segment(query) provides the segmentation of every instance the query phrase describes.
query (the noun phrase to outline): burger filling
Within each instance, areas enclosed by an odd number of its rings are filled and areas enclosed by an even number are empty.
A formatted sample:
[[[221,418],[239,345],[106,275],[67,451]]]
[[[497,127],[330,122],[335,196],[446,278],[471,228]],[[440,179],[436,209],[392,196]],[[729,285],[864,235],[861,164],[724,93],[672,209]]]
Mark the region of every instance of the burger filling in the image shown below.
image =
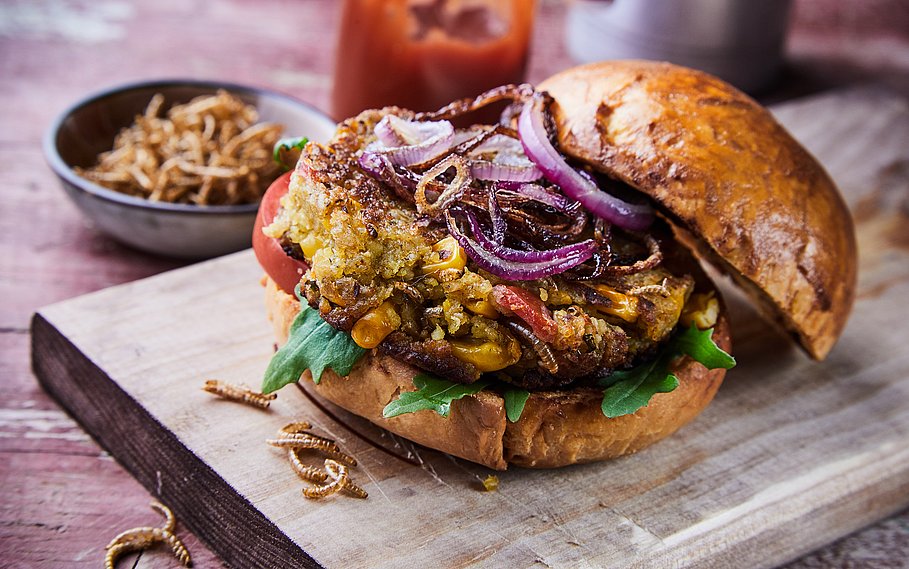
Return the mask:
[[[309,264],[298,292],[332,327],[349,332],[359,346],[388,354],[450,381],[468,384],[489,376],[528,390],[590,384],[614,371],[629,368],[654,355],[680,322],[708,329],[715,321],[718,303],[711,295],[694,293],[694,278],[672,265],[671,237],[659,222],[642,221],[642,206],[616,199],[605,216],[563,192],[565,186],[593,184],[623,192],[618,183],[574,168],[553,167],[538,155],[550,142],[527,143],[532,134],[549,137],[538,118],[505,112],[502,123],[455,131],[445,119],[473,108],[467,102],[425,117],[395,108],[365,112],[340,124],[330,143],[306,145],[279,213],[265,233],[279,240],[287,253]],[[530,106],[529,93],[509,94]],[[551,180],[573,175],[581,177],[558,184]],[[607,219],[614,210],[625,216]]]

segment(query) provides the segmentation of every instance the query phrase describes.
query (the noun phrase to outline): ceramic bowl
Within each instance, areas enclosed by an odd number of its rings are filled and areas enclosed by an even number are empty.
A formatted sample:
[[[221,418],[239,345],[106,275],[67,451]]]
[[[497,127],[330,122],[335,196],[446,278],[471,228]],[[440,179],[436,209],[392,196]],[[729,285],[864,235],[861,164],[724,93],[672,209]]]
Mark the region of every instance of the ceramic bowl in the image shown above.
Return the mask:
[[[60,179],[68,196],[98,229],[119,241],[137,249],[160,255],[188,259],[210,258],[249,247],[258,204],[207,206],[155,202],[106,189],[77,175],[73,167],[91,167],[100,153],[112,148],[114,138],[120,129],[133,123],[136,115],[141,114],[156,92],[165,96],[165,108],[225,89],[257,108],[260,121],[276,122],[285,125],[284,136],[306,136],[315,141],[328,141],[335,129],[334,121],[314,107],[286,95],[260,88],[224,83],[189,80],[162,80],[125,85],[89,96],[63,112],[50,127],[44,138],[44,150],[48,163]]]

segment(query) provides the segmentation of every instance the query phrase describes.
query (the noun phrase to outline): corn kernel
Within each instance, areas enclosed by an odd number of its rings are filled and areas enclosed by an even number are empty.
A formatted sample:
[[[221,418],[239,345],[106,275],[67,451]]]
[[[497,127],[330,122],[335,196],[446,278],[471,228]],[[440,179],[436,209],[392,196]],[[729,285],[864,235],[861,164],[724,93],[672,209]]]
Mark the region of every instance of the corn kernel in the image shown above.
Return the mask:
[[[371,349],[377,346],[394,330],[401,325],[400,317],[395,310],[393,304],[389,301],[385,301],[378,307],[369,311],[355,323],[351,331],[351,336],[357,345],[365,349]]]
[[[499,478],[495,475],[488,475],[483,481],[482,483],[484,490],[488,492],[492,492],[497,490],[499,485]]]
[[[520,349],[514,340],[506,344],[495,342],[479,342],[467,340],[454,340],[450,342],[452,351],[457,358],[473,365],[481,372],[489,372],[503,369],[517,362],[520,356]]]
[[[492,319],[498,318],[499,313],[490,302],[483,300],[468,300],[463,303],[463,306],[473,313]]]
[[[628,322],[633,322],[637,320],[638,316],[638,299],[633,296],[623,294],[605,285],[594,285],[594,288],[602,295],[609,299],[613,303],[609,306],[596,306],[597,310],[609,314],[616,316]]]
[[[684,326],[689,327],[693,324],[702,330],[711,328],[715,325],[719,314],[719,302],[712,291],[708,293],[700,293],[692,295],[682,311],[680,321]]]
[[[463,270],[466,265],[467,259],[466,252],[457,243],[453,237],[449,236],[432,245],[433,254],[430,257],[430,262],[424,265],[421,270],[424,274],[431,273],[445,269]]]
[[[316,252],[322,248],[324,244],[322,240],[313,232],[310,232],[300,243],[299,245],[306,259],[312,260]]]

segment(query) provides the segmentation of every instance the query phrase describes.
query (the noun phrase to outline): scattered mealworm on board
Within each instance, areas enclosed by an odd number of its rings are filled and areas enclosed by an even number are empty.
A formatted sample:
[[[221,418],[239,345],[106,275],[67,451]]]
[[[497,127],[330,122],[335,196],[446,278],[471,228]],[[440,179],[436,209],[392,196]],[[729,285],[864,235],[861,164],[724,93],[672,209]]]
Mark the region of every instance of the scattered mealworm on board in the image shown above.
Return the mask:
[[[299,421],[287,425],[280,429],[276,438],[266,440],[268,445],[288,449],[288,459],[294,471],[303,479],[316,485],[304,489],[303,493],[307,498],[316,499],[341,491],[356,498],[367,498],[369,494],[349,478],[349,467],[356,466],[357,462],[355,458],[343,452],[334,441],[309,432],[313,425],[306,421]],[[327,457],[324,470],[306,464],[303,460],[303,452],[314,449]]]
[[[298,422],[291,423],[282,428],[279,432],[279,436],[283,434],[296,434],[301,433],[307,430],[312,428],[312,426],[309,422],[305,421],[300,421]]]
[[[218,396],[227,400],[239,402],[263,409],[267,409],[272,401],[278,396],[275,393],[267,394],[256,392],[244,387],[234,385],[214,379],[210,379],[205,382],[203,390]]]
[[[346,465],[335,463],[337,466],[337,471],[338,475],[327,485],[320,485],[307,487],[303,491],[304,496],[311,499],[316,499],[321,498],[339,491],[349,484],[349,471]],[[330,459],[326,459],[326,468],[330,460]]]
[[[299,476],[305,480],[319,484],[323,484],[329,482],[329,475],[324,471],[312,466],[304,464],[299,453],[299,449],[292,448],[288,450],[288,457],[293,469]]]
[[[280,448],[303,449],[309,449],[318,451],[325,455],[349,466],[356,466],[357,462],[355,458],[343,452],[337,444],[332,441],[315,436],[306,436],[301,433],[291,437],[287,436],[275,439],[267,439],[265,443]]]
[[[347,480],[341,490],[344,491],[354,496],[355,497],[364,499],[368,497],[368,493],[352,481],[348,476]],[[327,459],[324,464],[326,471],[334,478],[340,478],[340,469],[346,467],[333,460]]]

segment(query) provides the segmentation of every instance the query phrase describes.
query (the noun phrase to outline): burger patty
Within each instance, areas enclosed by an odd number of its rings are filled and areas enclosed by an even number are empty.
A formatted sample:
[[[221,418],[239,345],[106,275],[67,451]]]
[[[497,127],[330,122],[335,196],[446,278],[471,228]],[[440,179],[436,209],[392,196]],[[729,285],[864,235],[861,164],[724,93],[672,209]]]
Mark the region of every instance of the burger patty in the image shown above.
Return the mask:
[[[450,380],[470,384],[486,373],[495,373],[500,379],[530,389],[545,389],[587,381],[613,370],[627,368],[655,352],[675,327],[695,284],[691,276],[673,274],[664,266],[651,262],[644,270],[620,272],[594,281],[573,280],[564,274],[533,281],[509,282],[477,268],[449,235],[444,222],[421,215],[391,187],[365,174],[357,164],[358,153],[375,139],[372,128],[388,112],[410,119],[410,113],[395,108],[367,112],[341,123],[335,136],[328,145],[310,144],[304,150],[278,215],[265,232],[283,242],[286,250],[302,255],[311,268],[302,278],[301,290],[310,305],[332,326],[350,332],[359,345],[381,351]],[[648,238],[615,231],[610,244],[615,258],[628,266],[651,255]]]

